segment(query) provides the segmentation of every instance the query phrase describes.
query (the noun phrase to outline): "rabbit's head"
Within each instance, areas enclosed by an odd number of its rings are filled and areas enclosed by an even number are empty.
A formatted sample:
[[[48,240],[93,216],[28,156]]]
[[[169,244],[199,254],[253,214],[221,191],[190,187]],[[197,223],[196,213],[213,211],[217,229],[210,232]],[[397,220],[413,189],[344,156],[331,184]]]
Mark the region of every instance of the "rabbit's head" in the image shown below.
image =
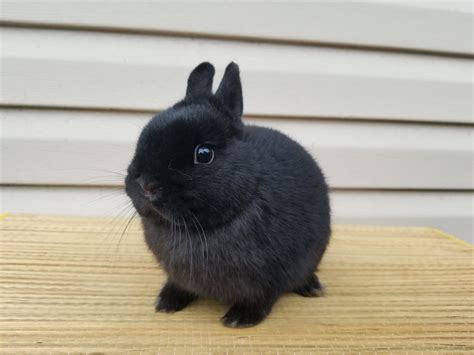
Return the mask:
[[[209,63],[205,62],[196,67],[189,76],[185,98],[170,108],[157,114],[144,128],[139,138],[134,156],[129,166],[126,181],[126,190],[137,210],[143,216],[158,216],[171,223],[181,224],[182,219],[192,221],[196,218],[204,225],[213,226],[224,224],[241,212],[250,201],[258,183],[253,149],[245,140],[242,119],[243,103],[239,69],[235,63],[230,63],[227,67],[223,78],[215,94],[212,93],[212,84],[215,68]]]

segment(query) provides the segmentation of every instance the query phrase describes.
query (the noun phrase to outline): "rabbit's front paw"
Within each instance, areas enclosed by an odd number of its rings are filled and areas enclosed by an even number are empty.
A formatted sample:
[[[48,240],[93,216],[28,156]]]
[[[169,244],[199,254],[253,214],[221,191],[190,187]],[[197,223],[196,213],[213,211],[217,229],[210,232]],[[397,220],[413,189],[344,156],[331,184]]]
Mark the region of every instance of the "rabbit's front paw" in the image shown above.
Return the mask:
[[[227,312],[222,319],[224,325],[228,327],[237,328],[243,328],[255,326],[264,320],[270,312],[273,304],[273,302],[269,303],[245,304],[234,304]]]
[[[183,309],[189,304],[197,298],[197,296],[193,294],[181,289],[168,281],[161,291],[157,299],[155,306],[155,310],[158,312],[174,313]]]

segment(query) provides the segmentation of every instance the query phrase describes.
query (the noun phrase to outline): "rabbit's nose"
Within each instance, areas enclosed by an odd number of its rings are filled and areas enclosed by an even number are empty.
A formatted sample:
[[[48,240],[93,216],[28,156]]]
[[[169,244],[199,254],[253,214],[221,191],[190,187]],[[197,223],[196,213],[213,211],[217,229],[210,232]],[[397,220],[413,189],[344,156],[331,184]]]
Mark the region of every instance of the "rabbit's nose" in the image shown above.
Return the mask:
[[[156,199],[160,197],[162,188],[161,187],[156,181],[145,181],[145,180],[142,175],[140,177],[136,179],[138,183],[144,192],[146,197]]]

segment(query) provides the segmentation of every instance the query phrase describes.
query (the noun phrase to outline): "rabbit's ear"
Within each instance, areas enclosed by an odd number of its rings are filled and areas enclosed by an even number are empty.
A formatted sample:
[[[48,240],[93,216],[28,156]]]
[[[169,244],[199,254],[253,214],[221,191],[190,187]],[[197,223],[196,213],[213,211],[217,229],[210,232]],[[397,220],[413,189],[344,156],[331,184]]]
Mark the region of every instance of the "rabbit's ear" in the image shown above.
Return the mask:
[[[212,91],[213,78],[215,71],[213,65],[208,62],[203,62],[196,67],[191,73],[188,79],[186,94],[186,97],[192,97],[210,95]]]
[[[234,117],[234,118],[239,119],[241,118],[243,111],[243,105],[242,90],[239,72],[239,68],[237,64],[232,61],[226,68],[223,78],[216,92],[215,97],[223,103],[229,110]]]

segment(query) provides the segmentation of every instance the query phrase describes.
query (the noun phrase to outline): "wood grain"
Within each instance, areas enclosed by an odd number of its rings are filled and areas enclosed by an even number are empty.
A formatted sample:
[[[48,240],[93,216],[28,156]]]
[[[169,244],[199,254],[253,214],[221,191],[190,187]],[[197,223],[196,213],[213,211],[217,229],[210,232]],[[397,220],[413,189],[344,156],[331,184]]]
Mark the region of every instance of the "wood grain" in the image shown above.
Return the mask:
[[[146,248],[138,222],[134,221],[123,237],[119,249],[117,243],[126,221],[97,218],[70,218],[19,215],[6,217],[0,223],[0,344],[2,351],[15,353],[36,351],[115,352],[119,351],[187,354],[196,353],[243,353],[380,352],[424,351],[469,352],[474,350],[472,341],[474,317],[472,247],[435,230],[423,228],[336,227],[331,244],[320,271],[320,276],[327,286],[327,294],[325,298],[309,299],[287,294],[278,302],[268,320],[256,328],[237,330],[224,328],[219,321],[227,306],[208,300],[201,300],[184,311],[171,315],[153,313],[153,301],[165,277]]]

